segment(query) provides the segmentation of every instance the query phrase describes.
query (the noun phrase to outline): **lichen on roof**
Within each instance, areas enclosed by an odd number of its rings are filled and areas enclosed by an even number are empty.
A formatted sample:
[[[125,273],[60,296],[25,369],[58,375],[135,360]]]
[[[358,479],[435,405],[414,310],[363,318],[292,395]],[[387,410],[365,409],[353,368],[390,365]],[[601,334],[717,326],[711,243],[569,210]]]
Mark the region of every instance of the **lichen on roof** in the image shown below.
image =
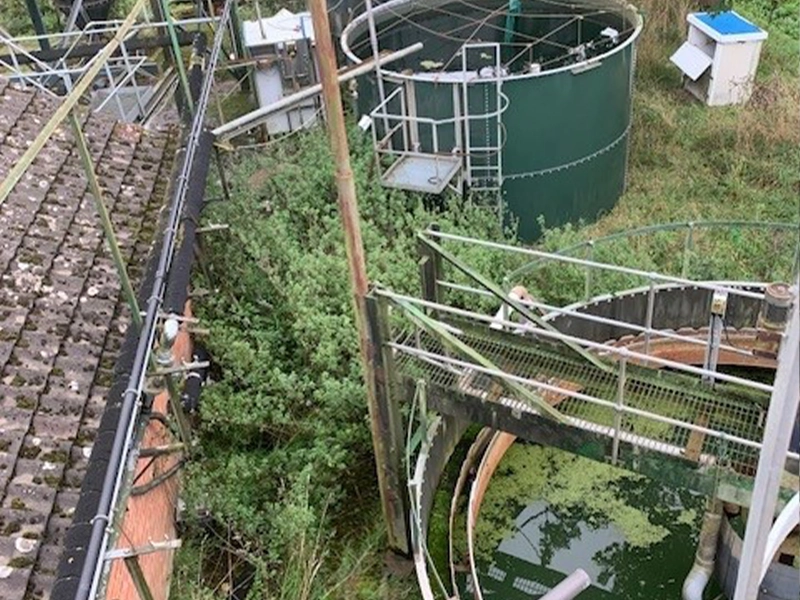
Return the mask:
[[[0,599],[48,598],[64,539],[75,506],[113,374],[114,361],[130,316],[120,297],[119,279],[104,244],[102,229],[70,131],[65,123],[56,131],[0,208],[0,493]],[[166,130],[148,130],[95,114],[83,115],[83,126],[120,245],[135,282],[140,275],[155,231],[152,225],[165,198],[165,187],[173,160],[172,133]],[[59,100],[41,92],[18,88],[0,78],[0,180],[8,172],[49,119]]]

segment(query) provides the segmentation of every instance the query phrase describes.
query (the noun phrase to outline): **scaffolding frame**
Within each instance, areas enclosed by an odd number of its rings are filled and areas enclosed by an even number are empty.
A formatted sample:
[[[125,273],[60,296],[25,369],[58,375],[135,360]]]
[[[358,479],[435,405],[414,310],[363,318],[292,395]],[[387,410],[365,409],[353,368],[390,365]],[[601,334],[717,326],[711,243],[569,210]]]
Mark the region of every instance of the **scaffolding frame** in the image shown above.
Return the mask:
[[[140,52],[154,46],[169,44],[173,61],[179,68],[179,76],[185,95],[188,89],[185,70],[181,70],[180,46],[191,43],[191,36],[179,36],[177,29],[198,29],[209,27],[213,30],[219,21],[218,17],[197,17],[179,20],[156,20],[142,9],[143,20],[125,27],[125,33],[121,33],[125,20],[91,21],[79,30],[73,29],[58,33],[10,37],[0,30],[0,44],[7,49],[6,55],[0,56],[0,68],[8,79],[24,88],[33,87],[54,97],[69,96],[86,74],[92,72],[91,82],[92,86],[104,83],[109,93],[93,110],[98,113],[114,101],[123,120],[130,112],[123,107],[121,96],[124,91],[132,93],[139,118],[147,116],[147,107],[153,95],[151,88],[160,80],[159,65]],[[91,47],[102,46],[102,40],[121,38],[112,55],[108,56],[99,72],[94,72],[93,67],[97,59],[96,54],[86,51]],[[41,56],[52,54],[52,50],[39,52],[27,49],[34,44],[41,46],[43,42],[56,47],[58,56],[53,60],[46,60]],[[140,34],[161,36],[164,41],[140,39]]]
[[[10,79],[23,88],[32,87],[51,96],[59,96],[49,87],[55,80],[61,84],[64,96],[49,120],[0,184],[0,207],[56,131],[68,120],[74,134],[77,150],[99,215],[102,228],[138,338],[135,356],[124,395],[96,515],[91,520],[91,534],[80,576],[76,599],[94,600],[102,586],[102,576],[113,560],[123,559],[141,600],[152,598],[153,594],[138,561],[139,554],[178,548],[180,541],[174,540],[129,552],[110,549],[119,527],[130,490],[137,441],[144,429],[141,420],[146,382],[157,376],[168,393],[170,412],[169,427],[175,430],[180,440],[179,448],[185,452],[191,448],[190,437],[173,371],[181,373],[185,367],[164,369],[164,361],[153,353],[158,337],[171,358],[171,331],[175,330],[176,318],[162,311],[171,265],[179,242],[190,180],[201,135],[205,135],[205,117],[224,37],[229,31],[235,0],[227,0],[220,15],[173,21],[154,21],[148,16],[140,20],[148,0],[138,0],[124,20],[88,23],[82,30],[12,38],[0,30],[0,40],[9,53],[0,59],[0,66],[11,71]],[[204,79],[194,103],[180,170],[174,184],[168,222],[165,228],[152,288],[146,296],[145,310],[141,311],[122,256],[78,113],[80,103],[100,77],[108,78],[110,94],[93,110],[102,110],[111,102],[120,102],[119,93],[131,83],[135,86],[152,63],[146,55],[138,55],[137,34],[166,29],[176,64],[183,64],[176,27],[210,27],[214,33],[213,45],[204,63]],[[50,63],[26,48],[35,42],[47,47],[51,42],[61,50],[58,58]],[[136,103],[142,112],[149,99],[137,94]],[[157,87],[167,89],[171,87],[164,77]],[[87,53],[86,42],[100,46]],[[95,42],[109,37],[108,42]]]

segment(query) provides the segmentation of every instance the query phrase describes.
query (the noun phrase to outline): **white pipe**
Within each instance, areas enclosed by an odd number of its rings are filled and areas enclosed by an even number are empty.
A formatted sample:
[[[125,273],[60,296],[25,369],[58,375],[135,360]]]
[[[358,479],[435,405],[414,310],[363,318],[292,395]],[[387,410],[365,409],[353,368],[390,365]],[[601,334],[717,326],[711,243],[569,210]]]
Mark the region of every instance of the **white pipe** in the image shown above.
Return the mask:
[[[768,536],[767,543],[759,579],[759,583],[763,580],[775,554],[779,551],[780,546],[787,537],[800,523],[800,493],[794,495],[781,512],[772,527]]]
[[[306,99],[320,94],[322,90],[322,84],[315,84],[296,93],[285,97],[267,106],[261,107],[216,128],[211,133],[220,140],[226,140],[242,133],[262,123],[268,116],[286,109]],[[375,67],[375,61],[366,61],[341,73],[338,77],[339,84],[371,72]],[[379,65],[390,63],[405,57],[422,49],[423,43],[417,43],[382,57],[378,62]]]
[[[546,594],[539,599],[542,600],[572,600],[577,596],[591,584],[591,580],[588,574],[584,570],[579,568],[563,580]]]
[[[716,556],[718,537],[723,516],[721,502],[715,500],[704,516],[694,563],[684,582],[682,589],[682,600],[702,600],[704,591],[712,575]]]

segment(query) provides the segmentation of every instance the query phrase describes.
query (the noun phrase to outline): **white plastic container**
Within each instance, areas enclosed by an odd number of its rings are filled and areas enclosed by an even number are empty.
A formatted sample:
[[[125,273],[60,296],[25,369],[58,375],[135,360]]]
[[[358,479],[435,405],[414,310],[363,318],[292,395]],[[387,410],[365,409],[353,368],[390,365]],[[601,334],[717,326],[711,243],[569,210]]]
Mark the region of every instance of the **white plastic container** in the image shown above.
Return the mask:
[[[715,13],[692,13],[687,16],[689,27],[687,41],[669,59],[683,71],[685,88],[696,97],[710,106],[716,106],[745,103],[751,97],[762,45],[769,34],[734,11]]]

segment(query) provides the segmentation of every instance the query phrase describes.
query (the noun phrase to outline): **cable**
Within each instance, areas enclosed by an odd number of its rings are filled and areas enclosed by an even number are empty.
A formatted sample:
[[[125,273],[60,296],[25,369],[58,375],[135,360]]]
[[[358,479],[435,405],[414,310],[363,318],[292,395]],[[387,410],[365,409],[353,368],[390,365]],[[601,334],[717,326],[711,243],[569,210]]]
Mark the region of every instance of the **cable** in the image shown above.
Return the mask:
[[[510,15],[506,3],[500,2],[495,9],[465,0],[455,0],[438,5],[418,7],[416,2],[401,3],[391,2],[378,8],[381,13],[388,16],[378,28],[378,38],[384,38],[392,31],[400,26],[427,34],[439,42],[428,45],[427,51],[435,56],[445,49],[444,42],[450,42],[462,46],[471,42],[483,30],[513,35],[514,42],[497,42],[501,48],[514,48],[516,53],[511,60],[505,62],[504,67],[509,68],[522,56],[541,43],[564,51],[538,64],[542,66],[555,65],[574,58],[576,45],[589,49],[597,49],[598,37],[570,45],[549,38],[568,27],[584,21],[600,27],[608,26],[608,18],[625,20],[621,11],[624,7],[622,3],[560,2],[553,0],[539,0],[535,3],[526,3],[527,9],[545,4],[570,9],[570,12],[542,13],[515,14],[520,19],[565,19],[540,37],[517,30],[511,31],[506,27],[489,22],[493,18]],[[446,31],[440,31],[426,24],[425,13],[445,15],[460,20],[469,20]],[[365,36],[350,46],[350,51],[357,55],[369,43],[369,39]],[[458,48],[437,71],[445,72],[450,67],[462,50]],[[635,25],[620,31],[620,39],[636,29]],[[467,11],[457,11],[457,6],[465,7]],[[480,13],[480,18],[475,18],[475,13]]]

